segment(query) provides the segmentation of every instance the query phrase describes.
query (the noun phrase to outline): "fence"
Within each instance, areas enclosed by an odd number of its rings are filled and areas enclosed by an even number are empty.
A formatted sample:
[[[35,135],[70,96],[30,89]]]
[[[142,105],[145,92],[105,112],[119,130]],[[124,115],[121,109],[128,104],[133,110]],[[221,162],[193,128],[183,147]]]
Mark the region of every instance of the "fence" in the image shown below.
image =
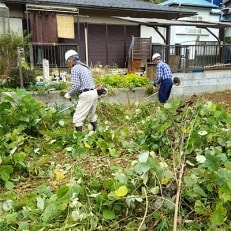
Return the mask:
[[[157,52],[160,53],[165,61],[170,62],[174,65],[174,72],[190,72],[198,70],[215,69],[223,69],[231,67],[231,45],[213,45],[209,44],[195,45],[182,45],[152,45],[152,51],[153,53]],[[29,47],[30,57],[30,63],[32,68],[41,68],[42,66],[43,59],[49,60],[49,64],[50,68],[65,68],[67,67],[65,62],[64,55],[67,50],[71,49],[78,50],[78,44],[50,44],[30,43]]]
[[[54,44],[48,43],[30,43],[29,46],[30,60],[30,64],[33,69],[37,69],[41,68],[43,63],[43,59],[45,59],[49,60],[49,64],[50,68],[66,68],[67,66],[64,56],[66,51],[70,49],[78,50],[78,45],[76,44],[60,44],[52,43]]]
[[[188,72],[204,70],[209,69],[224,69],[231,66],[231,45],[218,45],[204,44],[202,45],[173,45],[169,46],[161,45],[153,45],[153,53],[157,52],[161,54],[164,60],[173,64],[175,68],[175,72]]]

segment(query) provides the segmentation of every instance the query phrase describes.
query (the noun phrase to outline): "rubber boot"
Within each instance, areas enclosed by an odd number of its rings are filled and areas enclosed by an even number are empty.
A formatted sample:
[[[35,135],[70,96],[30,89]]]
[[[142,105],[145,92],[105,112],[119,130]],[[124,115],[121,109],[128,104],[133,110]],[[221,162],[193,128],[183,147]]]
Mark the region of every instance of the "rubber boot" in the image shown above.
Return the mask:
[[[77,126],[79,127],[75,127],[76,131],[81,131],[82,133],[82,126]]]
[[[94,131],[96,131],[97,125],[97,121],[93,122],[90,122],[91,126],[92,124],[93,130]]]

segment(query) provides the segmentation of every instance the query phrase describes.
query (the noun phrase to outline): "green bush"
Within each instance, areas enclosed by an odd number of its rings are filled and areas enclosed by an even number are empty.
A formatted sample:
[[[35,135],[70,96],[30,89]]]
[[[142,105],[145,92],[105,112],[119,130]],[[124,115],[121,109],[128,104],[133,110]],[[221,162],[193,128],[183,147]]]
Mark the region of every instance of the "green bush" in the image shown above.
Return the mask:
[[[16,68],[12,68],[9,74],[9,77],[8,81],[4,84],[4,87],[12,88],[16,88],[20,87],[20,78],[19,69],[17,66]],[[36,77],[34,71],[24,68],[22,68],[23,85],[26,89],[27,88],[32,85],[34,85],[36,81]]]
[[[109,87],[109,86],[115,88],[129,88],[140,87],[148,85],[150,81],[149,80],[146,76],[139,76],[133,73],[125,75],[114,74],[116,75],[105,75],[95,79],[96,84],[102,84]]]
[[[17,50],[19,46],[21,48],[25,51],[20,55],[25,58],[27,57],[26,49],[27,43],[27,36],[23,36],[13,32],[9,32],[11,33],[5,34],[0,36],[0,75],[8,75],[8,74],[12,68],[17,66],[18,60],[18,55]]]

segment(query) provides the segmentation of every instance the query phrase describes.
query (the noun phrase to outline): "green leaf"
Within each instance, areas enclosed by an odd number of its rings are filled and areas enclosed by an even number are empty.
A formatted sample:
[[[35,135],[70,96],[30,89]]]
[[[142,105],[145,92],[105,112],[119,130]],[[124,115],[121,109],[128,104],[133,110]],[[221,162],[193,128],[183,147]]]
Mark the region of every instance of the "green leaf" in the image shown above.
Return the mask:
[[[230,188],[226,185],[222,185],[224,186],[220,188],[219,191],[219,198],[221,199],[225,202],[231,201],[231,192]]]
[[[196,183],[196,176],[194,175],[190,175],[192,176],[185,176],[184,178],[184,182],[186,186],[191,187]]]
[[[134,203],[136,201],[141,203],[143,200],[141,197],[133,195],[129,196],[127,196],[125,200],[128,207],[130,208],[131,207],[131,203]]]
[[[5,184],[6,189],[11,190],[14,188],[14,184],[10,181],[6,181]]]
[[[0,166],[0,176],[2,180],[7,181],[10,179],[10,174],[13,173],[13,167],[10,165],[2,165],[4,166]]]
[[[51,219],[55,219],[59,213],[59,210],[57,208],[57,204],[55,202],[48,204],[48,205],[44,211],[41,216],[41,219],[45,222],[47,222],[51,220]]]
[[[68,193],[70,188],[68,186],[64,186],[64,187],[59,188],[56,194],[57,194],[57,198],[58,196],[59,198],[64,196]]]
[[[207,197],[207,195],[201,187],[197,184],[196,183],[193,187],[194,194],[195,192],[198,196],[199,195],[203,197]]]
[[[142,162],[147,162],[149,156],[149,152],[145,152],[139,155],[139,161]]]
[[[210,218],[211,223],[214,225],[221,225],[225,222],[227,213],[227,210],[223,207],[221,203],[218,203],[216,206],[215,210],[212,214]]]
[[[57,208],[61,211],[63,211],[67,208],[68,204],[67,200],[63,201],[62,201],[58,204]]]
[[[220,180],[220,184],[222,182],[226,183],[230,190],[231,193],[231,179],[230,181],[231,177],[231,173],[230,170],[228,170],[224,168],[220,168],[217,173],[218,176]]]
[[[103,212],[103,218],[107,220],[111,220],[116,218],[114,217],[116,217],[114,212],[113,211],[108,209],[104,209]]]
[[[23,152],[19,152],[21,153],[14,154],[14,160],[19,162],[23,162],[27,156],[27,154]]]
[[[59,120],[59,124],[62,128],[65,124],[64,120]]]
[[[149,171],[150,167],[149,163],[139,163],[135,165],[134,168],[136,172],[136,173],[140,174],[140,175]]]
[[[72,211],[71,215],[73,220],[75,221],[82,220],[80,218],[80,214],[78,210],[74,210],[76,211]]]
[[[20,231],[25,231],[29,230],[30,227],[29,222],[19,222],[19,225],[17,230]]]
[[[171,109],[173,107],[171,103],[165,103],[164,106],[164,108],[169,109]]]
[[[211,153],[207,153],[206,156],[206,160],[203,164],[203,166],[207,167],[210,171],[217,171],[219,168],[219,163],[216,156]]]
[[[204,205],[200,200],[196,200],[194,208],[196,212],[196,213],[200,215],[205,214],[206,210],[205,206]]]
[[[13,212],[15,213],[11,213],[7,215],[5,219],[7,224],[12,224],[16,222],[17,221],[18,223],[18,216],[19,216],[17,212]]]
[[[109,150],[110,156],[115,157],[119,157],[120,155],[117,151],[117,150],[113,148],[109,148]]]
[[[150,191],[152,194],[157,195],[158,194],[160,190],[159,186],[158,186],[151,188]]]
[[[124,174],[120,172],[116,172],[114,175],[115,177],[120,183],[125,184],[127,183],[127,175]]]
[[[173,202],[172,198],[166,198],[168,199],[164,201],[164,204],[166,208],[170,210],[174,210],[175,206],[174,205],[174,200]]]
[[[9,200],[4,201],[2,205],[3,212],[4,211],[10,211],[13,207],[13,201],[8,199]]]
[[[36,198],[37,202],[37,207],[41,210],[43,211],[45,206],[45,199],[40,197],[38,197]]]

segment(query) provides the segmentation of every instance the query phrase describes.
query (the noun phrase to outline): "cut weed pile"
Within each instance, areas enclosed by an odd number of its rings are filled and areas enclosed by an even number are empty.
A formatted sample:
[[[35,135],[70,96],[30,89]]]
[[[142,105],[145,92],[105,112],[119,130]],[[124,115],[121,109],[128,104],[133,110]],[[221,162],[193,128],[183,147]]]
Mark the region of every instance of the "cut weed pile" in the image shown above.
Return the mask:
[[[0,103],[0,115],[3,122],[0,127],[1,142],[0,149],[0,181],[1,185],[0,202],[0,230],[61,231],[92,230],[132,231],[155,230],[182,230],[186,231],[203,230],[229,230],[231,191],[229,183],[230,173],[231,138],[230,91],[191,97],[186,100],[174,99],[163,105],[156,102],[146,103],[130,103],[129,105],[113,104],[99,102],[98,110],[99,122],[98,130],[94,133],[86,122],[84,133],[74,131],[71,122],[71,112],[58,113],[56,108],[48,108],[20,89],[16,94],[15,98],[6,95]]]

